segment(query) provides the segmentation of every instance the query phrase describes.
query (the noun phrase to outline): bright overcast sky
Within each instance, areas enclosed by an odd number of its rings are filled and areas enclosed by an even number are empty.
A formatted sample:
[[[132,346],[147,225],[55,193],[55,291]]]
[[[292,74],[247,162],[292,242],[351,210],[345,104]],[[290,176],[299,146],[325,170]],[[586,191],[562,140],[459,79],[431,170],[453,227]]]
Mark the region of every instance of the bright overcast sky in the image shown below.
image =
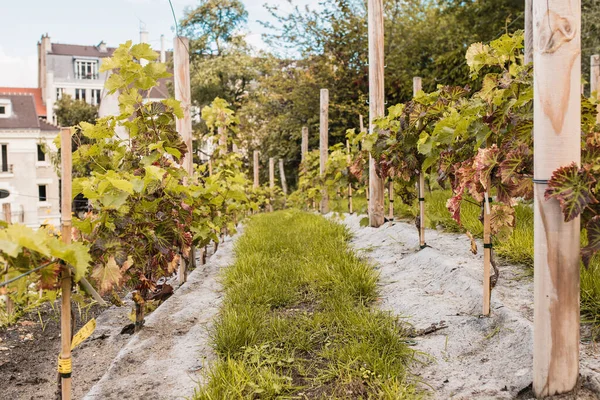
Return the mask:
[[[98,1],[80,0],[17,0],[3,3],[0,13],[0,86],[21,87],[37,87],[37,43],[43,33],[48,33],[53,42],[88,45],[94,45],[103,40],[110,46],[115,46],[127,40],[139,41],[140,20],[144,23],[149,34],[151,44],[157,47],[162,33],[170,40],[174,35],[174,22],[168,0],[102,0]],[[261,34],[264,28],[257,22],[268,20],[269,15],[262,5],[268,3],[272,5],[288,3],[284,0],[243,0],[249,13],[249,42],[258,47],[262,47]],[[172,0],[178,21],[185,7],[197,5],[197,0]],[[295,4],[317,3],[315,0],[293,0]]]

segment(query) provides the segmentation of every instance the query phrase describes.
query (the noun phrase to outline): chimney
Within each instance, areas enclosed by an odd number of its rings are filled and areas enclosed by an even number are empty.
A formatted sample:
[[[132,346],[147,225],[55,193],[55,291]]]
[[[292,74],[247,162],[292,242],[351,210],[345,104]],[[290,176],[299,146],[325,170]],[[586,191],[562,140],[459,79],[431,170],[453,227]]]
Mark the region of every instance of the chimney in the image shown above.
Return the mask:
[[[146,31],[145,26],[141,26],[140,29],[140,43],[148,43],[149,41],[149,33]],[[148,60],[142,59],[144,60],[140,60],[140,65],[145,66],[148,64]]]
[[[108,52],[107,51],[107,46],[105,42],[103,41],[101,41],[98,45],[97,47],[99,52],[104,53]]]
[[[41,41],[42,45],[42,49],[46,54],[51,52],[51,40],[47,32],[46,34],[42,35]]]
[[[161,63],[165,63],[166,61],[166,42],[164,34],[162,35],[161,36],[161,44],[160,57],[160,61]]]

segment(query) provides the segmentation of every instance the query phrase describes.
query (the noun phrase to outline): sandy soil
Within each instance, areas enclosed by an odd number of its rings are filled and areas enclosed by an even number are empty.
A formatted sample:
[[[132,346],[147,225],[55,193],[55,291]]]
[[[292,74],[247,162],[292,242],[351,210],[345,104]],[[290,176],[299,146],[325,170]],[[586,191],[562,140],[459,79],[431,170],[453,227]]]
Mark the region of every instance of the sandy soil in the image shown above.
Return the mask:
[[[488,399],[531,398],[532,366],[533,288],[531,279],[522,268],[502,264],[500,280],[492,296],[492,317],[481,317],[483,256],[470,253],[469,239],[464,235],[443,233],[427,230],[426,241],[431,247],[418,251],[418,234],[414,225],[401,222],[387,223],[379,229],[360,227],[361,216],[344,216],[343,221],[354,234],[352,245],[363,255],[372,261],[381,274],[381,294],[380,307],[405,318],[419,330],[443,322],[448,328],[417,338],[415,349],[432,356],[424,362],[413,369],[435,399]],[[581,388],[578,394],[569,398],[588,399],[600,398],[600,363],[596,346],[581,343]],[[483,246],[479,243],[480,253]]]
[[[201,372],[214,356],[209,344],[209,329],[218,311],[222,297],[220,284],[217,279],[219,269],[232,263],[235,237],[226,239],[205,266],[198,268],[189,275],[188,282],[179,288],[172,296],[147,318],[143,330],[134,336],[120,351],[102,378],[83,398],[88,400],[135,399],[169,400],[189,398],[197,387]]]

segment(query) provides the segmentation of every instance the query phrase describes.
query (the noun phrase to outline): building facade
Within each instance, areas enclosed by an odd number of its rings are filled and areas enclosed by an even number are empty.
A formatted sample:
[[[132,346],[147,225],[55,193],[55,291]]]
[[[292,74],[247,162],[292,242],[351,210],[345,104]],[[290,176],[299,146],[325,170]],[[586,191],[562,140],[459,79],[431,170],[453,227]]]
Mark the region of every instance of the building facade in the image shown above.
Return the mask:
[[[43,225],[53,225],[58,227],[60,223],[60,201],[59,178],[50,159],[50,152],[57,152],[53,141],[59,133],[59,128],[49,124],[40,118],[36,109],[36,103],[32,94],[0,93],[0,204],[10,203],[12,222],[21,223],[33,228]]]

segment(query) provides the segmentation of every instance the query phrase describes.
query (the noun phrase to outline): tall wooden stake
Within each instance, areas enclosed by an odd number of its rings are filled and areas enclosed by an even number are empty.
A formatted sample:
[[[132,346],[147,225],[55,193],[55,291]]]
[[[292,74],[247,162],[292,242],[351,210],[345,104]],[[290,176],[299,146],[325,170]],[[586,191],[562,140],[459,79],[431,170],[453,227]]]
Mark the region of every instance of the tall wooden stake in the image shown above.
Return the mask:
[[[71,350],[72,331],[71,322],[71,273],[69,265],[63,265],[61,269],[61,352],[59,358],[59,372],[61,380],[61,388],[62,400],[71,400],[71,371],[72,373]],[[72,153],[71,132],[71,128],[62,128],[61,133],[61,189],[62,193],[61,198],[61,237],[63,242],[67,244],[71,244],[72,230]]]
[[[321,89],[320,94],[320,176],[323,177],[326,171],[326,166],[328,159],[328,148],[329,102],[329,93],[328,89]],[[329,211],[329,201],[327,188],[323,186],[320,208],[321,214],[327,214]]]
[[[420,248],[422,249],[426,247],[425,234],[425,180],[425,171],[421,171],[419,175],[418,192],[419,190],[419,240]],[[422,77],[413,77],[413,98],[422,90]]]
[[[557,168],[581,161],[581,104],[580,95],[581,73],[581,0],[549,0],[533,2],[534,50],[534,227],[534,329],[533,388],[537,397],[545,397],[572,391],[576,386],[579,372],[580,294],[579,286],[580,274],[580,218],[565,223],[558,200],[544,200],[548,180]]]
[[[363,173],[365,173],[366,178],[365,193],[367,204],[367,215],[369,211],[369,209],[368,205],[370,204],[369,193],[369,168],[367,165],[367,171],[363,171]],[[365,132],[364,121],[363,114],[359,115],[359,119],[360,133]],[[364,141],[363,139],[362,145],[364,145]]]
[[[524,60],[526,64],[533,62],[533,8],[533,4],[534,0],[525,0],[525,32],[524,43],[525,47],[524,51],[525,55],[525,59]]]
[[[11,224],[12,222],[12,217],[11,204],[9,203],[4,203],[3,206],[4,219],[7,224]],[[14,303],[13,301],[8,294],[5,296],[6,306],[6,311],[8,316],[12,316],[14,313]],[[5,280],[9,280],[8,276],[5,276]]]
[[[223,147],[227,147],[227,132],[225,128],[223,127],[218,127],[219,146]]]
[[[352,185],[350,181],[350,169],[348,166],[348,170],[347,172],[349,181],[348,184],[348,195],[349,213],[353,215],[353,190]],[[346,140],[347,156],[347,163],[349,166],[352,160],[351,155],[351,150],[349,140]]]
[[[254,188],[258,188],[260,184],[259,181],[259,151],[255,150],[253,154],[253,170],[254,180],[253,184]]]
[[[372,132],[374,128],[374,120],[385,115],[384,61],[385,57],[384,52],[384,25],[383,0],[368,0],[368,27],[369,49],[369,104],[370,108],[369,121],[369,130]],[[375,160],[370,155],[369,166],[369,223],[371,227],[380,227],[384,222],[384,182],[382,178],[378,176],[375,165]]]
[[[388,184],[388,192],[389,210],[388,220],[393,220],[394,218],[394,186],[392,177],[390,177]]]
[[[302,130],[302,134],[301,155],[301,161],[304,162],[306,158],[306,156],[309,150],[309,142],[308,144],[309,138],[309,134],[308,127],[303,127]]]
[[[274,173],[275,165],[275,159],[273,158],[269,158],[269,171],[270,193],[270,198],[269,211],[273,213],[273,203],[274,199],[273,195],[275,187],[275,171]]]
[[[180,101],[183,112],[183,118],[176,121],[176,128],[186,145],[187,149],[187,153],[183,161],[184,166],[191,180],[194,175],[192,136],[191,101],[190,70],[189,45],[189,38],[179,36],[174,38],[174,87],[175,99]],[[181,256],[178,272],[178,280],[180,285],[184,284],[187,280],[187,269],[185,257]],[[195,250],[193,246],[190,248],[189,261],[189,267],[193,268],[195,260]]]
[[[600,55],[596,54],[591,56],[590,75],[590,97],[594,93],[596,93],[596,99],[600,98],[600,93],[598,93],[599,89],[600,79]],[[600,123],[600,104],[597,107],[597,122]]]
[[[279,165],[280,179],[284,195],[287,195],[288,190],[284,167],[284,163],[283,159],[279,159]]]

